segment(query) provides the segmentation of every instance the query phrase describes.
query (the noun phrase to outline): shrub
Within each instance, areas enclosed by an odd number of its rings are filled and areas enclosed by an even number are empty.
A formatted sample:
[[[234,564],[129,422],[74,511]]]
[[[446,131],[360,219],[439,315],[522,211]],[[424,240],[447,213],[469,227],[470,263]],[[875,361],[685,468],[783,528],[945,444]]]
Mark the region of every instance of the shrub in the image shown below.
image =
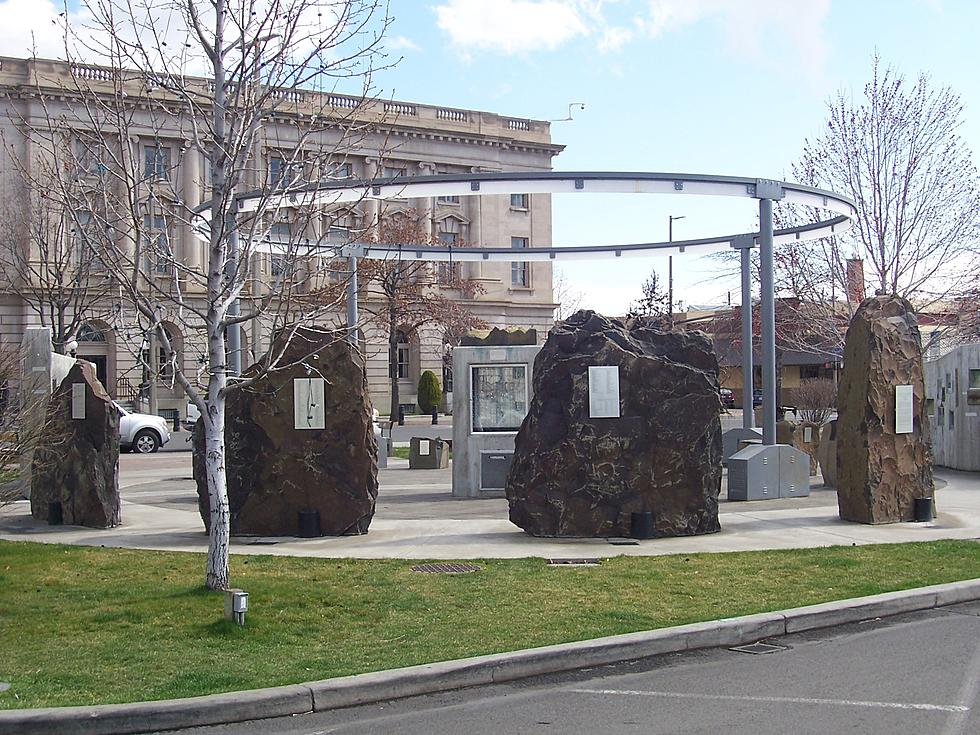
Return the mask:
[[[441,401],[442,395],[438,379],[432,371],[426,370],[421,374],[418,385],[417,394],[418,405],[421,411],[426,414],[431,413],[434,407],[437,407]]]
[[[835,409],[836,403],[836,386],[833,380],[827,379],[806,379],[801,381],[800,385],[796,392],[796,401],[800,420],[817,423],[821,425],[827,421]]]

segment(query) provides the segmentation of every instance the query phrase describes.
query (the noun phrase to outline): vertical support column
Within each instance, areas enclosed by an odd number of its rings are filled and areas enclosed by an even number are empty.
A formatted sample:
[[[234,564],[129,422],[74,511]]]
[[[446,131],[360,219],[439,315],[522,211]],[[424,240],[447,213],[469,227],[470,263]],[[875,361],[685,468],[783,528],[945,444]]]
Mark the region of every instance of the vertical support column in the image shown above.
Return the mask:
[[[358,316],[357,297],[358,293],[357,260],[355,255],[348,256],[349,275],[347,285],[347,301],[346,305],[347,317],[347,338],[350,345],[356,349],[358,348],[357,331]]]
[[[760,268],[761,272],[760,305],[761,354],[763,378],[763,445],[775,445],[776,403],[775,366],[774,276],[773,271],[773,232],[772,199],[762,198],[759,201],[760,223]]]
[[[752,349],[753,337],[753,324],[751,294],[751,264],[750,255],[753,244],[751,237],[746,237],[744,241],[737,245],[740,249],[741,271],[741,325],[742,355],[742,387],[743,395],[742,399],[743,429],[754,429],[753,390],[754,369]]]
[[[190,211],[201,202],[200,179],[200,152],[188,143],[183,155],[181,177],[181,194],[184,205],[184,215],[187,219],[182,226],[181,238],[183,262],[189,269],[196,270],[201,266],[201,244],[193,234],[193,224],[190,218]]]

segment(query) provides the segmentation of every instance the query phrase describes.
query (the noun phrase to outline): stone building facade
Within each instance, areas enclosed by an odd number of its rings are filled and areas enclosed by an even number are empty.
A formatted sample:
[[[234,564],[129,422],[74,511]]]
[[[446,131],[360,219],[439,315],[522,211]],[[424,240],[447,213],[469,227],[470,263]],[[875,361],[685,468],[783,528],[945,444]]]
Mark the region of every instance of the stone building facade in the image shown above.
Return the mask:
[[[311,180],[318,148],[333,148],[329,174],[332,178],[370,179],[431,174],[550,170],[562,146],[551,143],[549,123],[484,112],[405,102],[360,99],[328,92],[290,90],[283,106],[265,122],[248,168],[247,187],[261,189],[298,174]],[[0,202],[6,212],[27,210],[34,205],[16,170],[33,166],[37,155],[27,130],[47,123],[65,127],[61,132],[72,146],[92,135],[83,124],[73,128],[72,105],[79,104],[75,89],[113,91],[110,69],[45,60],[0,57],[0,127],[6,159],[0,169]],[[381,215],[410,210],[438,240],[478,247],[544,247],[552,244],[550,195],[517,193],[510,196],[440,197],[379,202],[366,199],[339,217],[304,222],[302,235],[323,238],[325,229],[366,233]],[[155,344],[137,325],[137,319],[112,283],[105,282],[96,303],[89,304],[75,336],[79,356],[93,361],[111,396],[145,407],[152,372],[159,373],[154,389],[157,410],[164,415],[185,415],[187,402],[165,367],[156,368]],[[129,145],[156,186],[134,192],[150,201],[155,196],[172,196],[192,205],[208,200],[209,166],[203,155],[188,145],[187,122],[152,112],[160,107],[141,102],[140,95],[167,95],[142,81],[140,90],[132,95],[135,125],[128,129]],[[461,301],[488,326],[514,326],[537,329],[542,341],[551,325],[555,308],[550,263],[484,263],[457,264],[463,277],[480,285],[471,297],[447,286],[444,294]],[[425,369],[443,375],[444,334],[441,327],[429,325],[399,333],[400,403],[409,409],[415,401],[418,375]],[[148,207],[143,224],[150,237],[165,243],[175,259],[190,272],[201,272],[206,261],[205,245],[195,238],[188,223],[158,221]],[[11,285],[9,272],[0,296],[0,341],[18,344],[25,327],[43,323],[31,304],[31,283]],[[379,411],[389,411],[387,335],[373,326],[360,324],[371,396]],[[345,144],[342,156],[337,154],[337,135],[329,124],[316,136],[301,136],[296,120],[313,113],[349,119],[352,109],[363,124],[357,139]],[[204,347],[198,334],[185,334],[175,322],[166,326],[184,373],[194,379]],[[243,329],[243,365],[259,357],[268,346],[273,327],[257,319]],[[274,274],[282,265],[270,253],[256,253],[249,266],[255,274]],[[98,160],[83,162],[78,156],[79,176],[98,176]],[[6,229],[3,248],[32,248],[26,238],[21,242]],[[153,273],[153,283],[166,290],[169,274]],[[288,221],[271,226],[293,236]],[[71,224],[63,228],[66,239],[76,235]],[[372,299],[370,291],[362,291],[361,299]],[[325,175],[321,161],[314,170]],[[190,289],[187,299],[200,298]],[[372,305],[361,303],[362,314]]]

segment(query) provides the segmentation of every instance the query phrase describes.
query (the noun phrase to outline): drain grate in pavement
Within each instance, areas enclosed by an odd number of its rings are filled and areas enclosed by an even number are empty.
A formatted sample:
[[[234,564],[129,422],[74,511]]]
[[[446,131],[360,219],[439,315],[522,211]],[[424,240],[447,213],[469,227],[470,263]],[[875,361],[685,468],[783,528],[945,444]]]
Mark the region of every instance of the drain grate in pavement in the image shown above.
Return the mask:
[[[734,647],[728,649],[732,651],[758,655],[774,653],[789,650],[789,647],[785,646],[771,644],[760,642],[752,644]]]
[[[622,537],[611,537],[606,539],[608,544],[613,545],[621,546],[630,545],[639,545],[639,541],[637,539]]]
[[[480,567],[472,564],[450,563],[432,563],[430,564],[422,564],[411,567],[411,571],[420,573],[437,574],[461,574],[479,571]]]
[[[600,565],[600,560],[597,558],[551,558],[553,559],[547,559],[548,566],[596,566]]]
[[[280,542],[278,540],[265,538],[258,538],[252,540],[247,543],[250,545],[265,546],[269,546],[278,544]]]

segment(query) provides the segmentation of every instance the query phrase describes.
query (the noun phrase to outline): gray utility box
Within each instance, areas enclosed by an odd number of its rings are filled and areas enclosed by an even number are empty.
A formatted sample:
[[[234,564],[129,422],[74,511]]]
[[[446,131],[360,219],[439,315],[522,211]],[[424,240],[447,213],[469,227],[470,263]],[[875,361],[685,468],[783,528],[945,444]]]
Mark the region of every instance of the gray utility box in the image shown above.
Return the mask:
[[[409,469],[442,469],[448,467],[449,449],[447,442],[439,438],[432,439],[416,437],[411,437],[410,444]]]
[[[752,445],[741,450],[728,458],[728,501],[758,500],[809,496],[809,456],[804,452],[786,445]]]
[[[762,433],[761,429],[755,428],[748,429],[740,427],[727,430],[722,434],[723,452],[723,464],[727,464],[728,459],[733,455],[739,451],[740,443],[745,440],[762,439]]]
[[[495,491],[505,491],[506,481],[515,455],[513,450],[480,450],[480,492]]]

